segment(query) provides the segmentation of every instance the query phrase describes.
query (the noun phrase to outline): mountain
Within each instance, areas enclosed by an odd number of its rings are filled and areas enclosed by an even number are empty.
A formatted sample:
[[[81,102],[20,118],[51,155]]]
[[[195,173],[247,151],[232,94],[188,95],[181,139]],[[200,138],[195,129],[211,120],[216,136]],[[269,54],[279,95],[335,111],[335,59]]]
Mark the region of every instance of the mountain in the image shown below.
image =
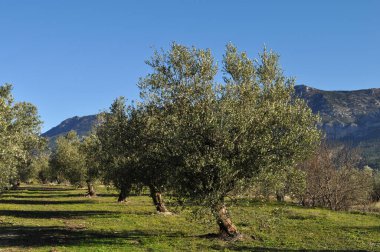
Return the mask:
[[[370,166],[374,168],[380,169],[380,88],[351,91],[326,91],[320,90],[303,85],[295,86],[296,95],[306,101],[314,113],[319,113],[322,120],[322,128],[325,132],[328,140],[339,141],[357,147],[361,148],[363,155]]]
[[[72,130],[76,131],[78,135],[82,137],[86,135],[91,131],[92,127],[96,124],[97,120],[97,115],[87,115],[89,116],[84,116],[80,117],[76,116],[65,120],[55,127],[54,127],[41,135],[49,139],[49,145],[52,146],[56,138],[63,135],[67,134],[68,132]]]
[[[337,141],[361,148],[364,156],[369,165],[373,168],[380,169],[380,89],[371,89],[351,91],[326,91],[317,89],[303,85],[295,86],[296,95],[306,101],[314,113],[319,113],[322,119],[322,123],[321,127],[325,132],[328,140]],[[49,138],[51,143],[59,136],[67,133],[71,130],[75,130],[81,136],[85,136],[96,122],[96,115],[89,115],[91,116],[75,117],[67,119],[57,126],[42,135]]]

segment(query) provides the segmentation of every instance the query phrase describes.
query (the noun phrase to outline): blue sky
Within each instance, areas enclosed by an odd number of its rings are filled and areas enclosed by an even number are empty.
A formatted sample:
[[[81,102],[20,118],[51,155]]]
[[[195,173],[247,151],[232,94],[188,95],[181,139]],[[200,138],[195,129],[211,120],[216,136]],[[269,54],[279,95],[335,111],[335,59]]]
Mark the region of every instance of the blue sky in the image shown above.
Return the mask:
[[[137,81],[149,71],[144,62],[152,53],[154,49],[167,48],[172,41],[203,48],[210,48],[219,62],[226,43],[231,41],[241,50],[246,51],[254,59],[264,44],[281,55],[281,64],[287,76],[295,76],[298,83],[329,90],[347,90],[380,87],[380,1],[318,0],[259,1],[219,0],[210,1],[200,0],[167,1],[67,0],[0,0],[0,83],[13,83],[15,98],[20,101],[30,101],[37,106],[44,124],[43,131],[47,130],[69,117],[93,114],[106,109],[117,96],[124,96],[130,100],[138,98]]]

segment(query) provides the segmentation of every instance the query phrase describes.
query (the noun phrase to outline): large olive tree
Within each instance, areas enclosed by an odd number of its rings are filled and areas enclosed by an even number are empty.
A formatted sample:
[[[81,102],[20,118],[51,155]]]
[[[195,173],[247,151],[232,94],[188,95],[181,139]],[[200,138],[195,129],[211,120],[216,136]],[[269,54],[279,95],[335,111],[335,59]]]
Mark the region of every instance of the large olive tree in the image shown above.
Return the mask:
[[[160,136],[160,141],[155,145],[160,149],[164,164],[171,169],[170,181],[172,187],[180,198],[190,200],[210,209],[216,219],[222,237],[234,238],[240,235],[228,214],[224,198],[231,193],[247,188],[262,170],[278,171],[290,167],[310,154],[319,139],[320,134],[316,126],[317,120],[305,103],[294,96],[294,79],[284,77],[278,62],[278,54],[265,50],[260,56],[260,60],[256,63],[247,57],[246,53],[239,53],[233,45],[228,45],[223,60],[224,84],[217,83],[215,76],[218,72],[217,66],[209,50],[202,50],[173,44],[168,52],[156,53],[148,63],[153,71],[140,81],[143,104],[148,108],[155,108],[148,125],[151,131]]]

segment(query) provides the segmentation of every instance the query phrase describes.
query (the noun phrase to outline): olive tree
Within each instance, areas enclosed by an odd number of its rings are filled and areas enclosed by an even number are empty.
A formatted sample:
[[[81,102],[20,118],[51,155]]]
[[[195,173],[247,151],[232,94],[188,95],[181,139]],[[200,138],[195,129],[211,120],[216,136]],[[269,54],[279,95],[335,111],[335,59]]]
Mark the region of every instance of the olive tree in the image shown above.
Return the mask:
[[[162,193],[171,187],[168,184],[170,180],[171,172],[171,164],[165,150],[161,149],[162,145],[160,144],[165,140],[165,136],[162,136],[155,126],[156,122],[160,117],[152,117],[151,115],[157,115],[161,112],[155,107],[148,107],[140,106],[131,110],[128,122],[128,131],[132,133],[129,139],[129,153],[131,164],[134,168],[133,172],[135,177],[135,182],[138,184],[149,187],[150,196],[157,211],[161,213],[167,213],[169,212],[164,203]]]
[[[118,200],[119,202],[123,202],[129,195],[132,189],[132,185],[134,184],[133,168],[128,153],[130,151],[129,140],[132,133],[131,131],[127,130],[128,120],[128,111],[124,97],[118,97],[112,104],[109,111],[101,113],[99,116],[99,125],[95,128],[96,135],[100,145],[99,149],[101,153],[100,156],[100,163],[103,180],[107,184],[113,184],[120,192]]]
[[[40,136],[40,128],[41,122],[38,115],[36,107],[32,104],[25,102],[19,102],[13,107],[15,118],[13,125],[13,129],[19,135],[18,142],[19,148],[21,149],[23,154],[18,156],[16,170],[17,170],[16,177],[12,178],[12,183],[15,188],[20,182],[29,182],[36,177],[34,168],[32,164],[34,159],[37,159],[39,155],[43,153],[47,147],[47,143],[46,139]]]
[[[7,84],[0,87],[0,188],[7,187],[10,183],[17,187],[20,181],[28,181],[32,173],[31,174],[30,166],[33,159],[41,146],[43,146],[43,140],[39,137],[41,121],[40,120],[35,106],[26,102],[14,102],[12,94],[12,85]]]
[[[0,189],[7,187],[11,178],[16,174],[15,165],[16,161],[15,158],[15,154],[20,151],[18,150],[17,145],[11,144],[14,136],[11,128],[13,117],[12,108],[13,98],[11,92],[12,87],[9,85],[0,86]]]
[[[52,177],[51,170],[49,164],[49,162],[50,154],[45,152],[40,154],[34,159],[33,160],[31,166],[35,176],[41,183],[46,184],[52,181]]]
[[[51,155],[50,160],[50,164],[53,175],[59,183],[67,180],[73,185],[78,186],[82,186],[85,179],[85,160],[82,155],[80,151],[80,140],[78,136],[75,131],[70,131],[67,135],[58,137],[56,141],[56,145]]]
[[[277,171],[293,166],[309,154],[319,140],[320,134],[317,128],[317,118],[303,101],[294,97],[294,79],[284,77],[278,62],[278,55],[266,50],[260,55],[260,59],[256,64],[244,52],[240,54],[233,45],[228,45],[223,60],[224,84],[217,83],[215,76],[219,71],[210,51],[173,44],[168,52],[157,52],[148,63],[153,71],[140,81],[139,86],[141,90],[143,104],[147,107],[155,107],[155,113],[151,113],[149,128],[161,137],[157,147],[162,153],[164,163],[171,169],[170,183],[179,198],[197,203],[209,209],[216,219],[222,237],[229,238],[239,237],[239,233],[228,214],[225,199],[231,192],[246,189],[263,169]]]
[[[90,197],[96,196],[96,192],[94,186],[95,181],[100,177],[100,155],[101,155],[100,151],[100,147],[99,140],[95,134],[91,134],[85,137],[81,143],[79,150],[84,160],[84,178],[87,185],[88,190],[87,195]]]
[[[268,200],[270,199],[270,196],[275,196],[277,201],[281,202],[285,201],[285,195],[293,199],[299,199],[300,195],[304,194],[306,187],[306,182],[305,173],[296,167],[290,167],[287,169],[283,169],[279,171],[272,170],[268,171],[261,171],[257,178],[253,182],[251,193],[254,192],[255,196],[262,197]]]
[[[67,135],[58,137],[56,141],[56,146],[50,156],[50,172],[45,171],[44,163],[40,164],[42,166],[39,175],[42,180],[46,181],[48,177],[54,177],[59,182],[67,180],[73,185],[80,186],[87,185],[87,196],[91,197],[96,195],[94,184],[96,180],[100,177],[100,149],[99,140],[96,135],[92,133],[81,140],[75,131],[70,131]]]
[[[120,192],[118,201],[124,201],[131,191],[133,186],[137,187],[146,186],[150,188],[150,195],[158,212],[167,212],[161,194],[168,180],[165,158],[160,148],[159,144],[162,138],[157,131],[153,131],[156,128],[148,126],[155,122],[151,120],[150,114],[157,109],[140,106],[126,106],[124,98],[117,98],[111,106],[108,112],[102,113],[100,117],[100,123],[96,130],[97,137],[100,145],[102,174],[106,183],[112,183]]]

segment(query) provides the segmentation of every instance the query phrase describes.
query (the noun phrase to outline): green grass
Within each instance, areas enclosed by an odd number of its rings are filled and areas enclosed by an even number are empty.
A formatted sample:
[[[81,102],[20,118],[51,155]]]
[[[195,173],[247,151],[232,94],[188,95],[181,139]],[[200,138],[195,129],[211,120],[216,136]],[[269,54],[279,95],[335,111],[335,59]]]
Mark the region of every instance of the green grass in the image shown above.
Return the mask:
[[[169,216],[156,214],[148,196],[132,196],[125,204],[116,203],[116,193],[100,188],[100,196],[95,198],[84,198],[84,190],[77,190],[70,187],[36,185],[31,187],[21,187],[20,190],[6,192],[0,196],[0,251],[167,251],[250,251],[254,250],[267,251],[309,250],[359,250],[380,251],[380,215],[374,214],[335,212],[323,209],[308,209],[288,204],[264,203],[241,199],[230,208],[233,219],[240,231],[248,237],[245,241],[227,242],[206,235],[217,232],[216,225],[209,225],[203,222],[189,221],[189,212],[185,211]]]

